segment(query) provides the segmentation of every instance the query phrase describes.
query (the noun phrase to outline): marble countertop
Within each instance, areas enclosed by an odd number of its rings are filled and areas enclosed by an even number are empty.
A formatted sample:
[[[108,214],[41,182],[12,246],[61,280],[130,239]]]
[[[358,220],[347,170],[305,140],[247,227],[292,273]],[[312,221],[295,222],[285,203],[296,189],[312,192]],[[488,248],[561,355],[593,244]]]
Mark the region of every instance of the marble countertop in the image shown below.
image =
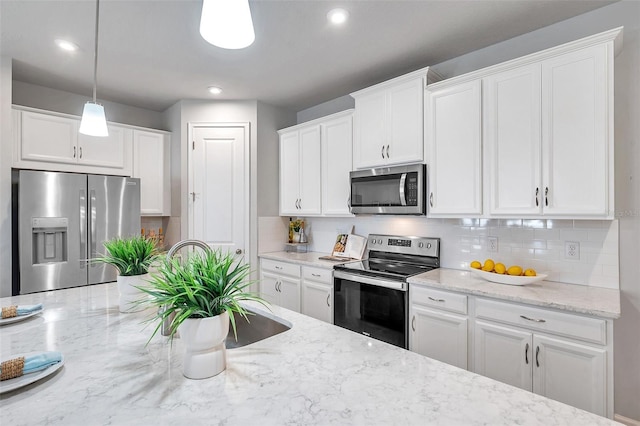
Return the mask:
[[[277,252],[262,253],[258,255],[260,258],[294,263],[306,266],[310,266],[328,269],[332,269],[336,265],[353,261],[352,259],[343,261],[332,261],[319,259],[319,257],[331,255],[329,253],[311,252],[301,253],[281,251]]]
[[[508,285],[490,282],[474,276],[468,271],[440,268],[409,278],[410,285],[422,285],[470,294],[552,308],[611,319],[618,319],[621,314],[619,290],[545,281],[519,286]]]
[[[15,426],[40,424],[93,425],[185,424],[270,425],[298,424],[313,425],[386,425],[395,424],[418,425],[568,425],[602,425],[615,423],[610,420],[384,343],[285,309],[273,307],[273,313],[294,324],[291,330],[227,353],[227,370],[211,379],[191,380],[182,377],[182,344],[178,337],[171,346],[163,336],[157,336],[145,347],[152,330],[141,323],[153,313],[152,309],[130,314],[118,313],[116,284],[112,283],[1,299],[0,305],[44,303],[44,313],[21,322],[0,327],[0,352],[3,360],[17,353],[45,350],[60,351],[65,355],[65,366],[49,378],[20,389],[0,395],[3,424]]]

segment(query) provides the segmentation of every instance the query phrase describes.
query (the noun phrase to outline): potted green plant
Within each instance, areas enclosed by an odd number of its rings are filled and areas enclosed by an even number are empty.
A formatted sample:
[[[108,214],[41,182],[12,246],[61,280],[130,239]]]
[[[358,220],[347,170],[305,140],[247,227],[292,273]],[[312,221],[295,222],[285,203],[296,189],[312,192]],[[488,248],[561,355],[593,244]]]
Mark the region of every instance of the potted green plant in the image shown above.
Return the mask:
[[[149,269],[159,256],[156,240],[146,238],[142,235],[123,238],[118,237],[104,242],[103,244],[106,250],[105,254],[101,254],[90,261],[112,265],[118,270],[117,282],[119,294],[119,310],[124,313],[133,312],[142,308],[137,302],[142,294],[139,289],[149,278]]]
[[[158,321],[151,338],[161,329],[164,321],[170,319],[170,340],[180,329],[180,336],[185,348],[183,364],[183,375],[188,378],[199,379],[211,377],[220,373],[226,368],[226,348],[224,342],[228,334],[230,322],[235,336],[236,330],[236,315],[246,321],[249,313],[240,302],[245,301],[253,301],[266,304],[259,296],[247,290],[252,282],[248,279],[250,272],[249,265],[242,262],[232,254],[218,250],[194,253],[181,261],[175,259],[165,259],[160,265],[157,273],[152,274],[150,282],[139,289],[149,296],[143,303],[151,304],[158,307],[158,315],[151,320]]]

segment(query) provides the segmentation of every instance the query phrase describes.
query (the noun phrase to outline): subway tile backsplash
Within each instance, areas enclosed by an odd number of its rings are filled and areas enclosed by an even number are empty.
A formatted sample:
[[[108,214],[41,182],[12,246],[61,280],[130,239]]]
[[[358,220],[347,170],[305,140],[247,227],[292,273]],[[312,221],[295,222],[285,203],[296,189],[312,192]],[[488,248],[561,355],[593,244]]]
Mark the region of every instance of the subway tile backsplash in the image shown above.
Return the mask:
[[[612,288],[619,288],[618,246],[618,221],[537,219],[533,220],[511,219],[432,219],[409,217],[380,217],[373,216],[348,218],[306,218],[309,230],[310,250],[325,253],[331,251],[337,230],[343,230],[348,225],[354,225],[354,233],[365,236],[371,233],[441,237],[441,265],[447,268],[466,269],[471,261],[491,258],[506,265],[519,264],[524,267],[531,267],[542,273],[549,273],[547,280],[584,285]],[[579,243],[579,257],[568,258],[565,253],[565,242]],[[498,252],[488,252],[488,237],[498,237]]]

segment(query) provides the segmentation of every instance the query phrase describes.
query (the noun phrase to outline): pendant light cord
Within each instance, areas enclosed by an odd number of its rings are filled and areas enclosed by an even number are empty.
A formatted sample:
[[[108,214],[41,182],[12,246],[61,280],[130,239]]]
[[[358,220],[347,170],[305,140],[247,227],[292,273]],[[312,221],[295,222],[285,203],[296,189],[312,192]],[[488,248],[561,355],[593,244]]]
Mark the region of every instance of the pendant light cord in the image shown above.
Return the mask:
[[[97,80],[97,74],[98,52],[98,37],[99,15],[99,8],[100,0],[97,0],[96,7],[96,14],[95,37],[94,61],[94,73],[93,96],[93,103],[98,103],[96,102]]]

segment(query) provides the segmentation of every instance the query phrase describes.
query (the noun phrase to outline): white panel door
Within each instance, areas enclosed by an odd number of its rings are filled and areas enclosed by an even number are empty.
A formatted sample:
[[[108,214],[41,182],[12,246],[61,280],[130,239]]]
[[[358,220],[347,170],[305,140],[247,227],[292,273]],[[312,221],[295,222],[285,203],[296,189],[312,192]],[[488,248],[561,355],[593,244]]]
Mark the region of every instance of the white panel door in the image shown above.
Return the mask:
[[[493,379],[530,391],[532,390],[532,367],[534,360],[532,337],[531,333],[508,327],[500,326],[476,320],[474,332],[474,345],[473,358],[474,372]]]
[[[79,120],[26,111],[22,111],[21,152],[21,160],[27,160],[76,164],[78,155],[77,146]]]
[[[412,304],[411,311],[410,350],[440,361],[462,368],[467,369],[467,337],[468,319],[464,316],[428,309]]]
[[[322,151],[322,215],[351,215],[349,210],[350,182],[349,174],[352,169],[352,117],[351,115],[331,120],[321,125]]]
[[[300,312],[300,281],[299,279],[283,277],[282,276],[278,278],[280,283],[278,286],[279,294],[279,306],[289,309],[296,312]]]
[[[280,215],[288,215],[298,215],[298,203],[300,191],[300,184],[299,180],[300,166],[299,135],[297,130],[292,132],[280,135]]]
[[[388,90],[388,138],[389,150],[385,152],[388,164],[393,164],[417,162],[422,162],[424,157],[424,87],[422,78],[418,78],[392,87]]]
[[[313,281],[303,280],[302,287],[302,313],[315,318],[329,323],[333,323],[332,306],[332,285],[321,283]]]
[[[132,130],[128,128],[110,124],[108,124],[108,137],[100,137],[78,134],[78,163],[87,165],[121,169],[127,169],[131,170],[132,142]]]
[[[300,168],[299,173],[300,189],[298,214],[303,215],[308,215],[321,214],[321,183],[322,179],[321,172],[321,147],[320,126],[317,125],[299,130]]]
[[[485,165],[489,170],[490,214],[496,215],[505,214],[538,214],[542,213],[541,174],[541,75],[539,63],[529,66],[515,69],[489,76],[484,80],[483,97],[485,101],[485,107],[483,119],[487,161]]]
[[[133,170],[133,176],[139,178],[141,182],[140,194],[141,214],[146,215],[170,215],[170,203],[168,203],[170,195],[170,189],[168,183],[169,177],[164,163],[168,161],[166,157],[168,153],[168,149],[166,137],[162,134],[137,130],[133,130],[134,159]]]
[[[614,155],[609,150],[609,79],[614,77],[608,74],[607,45],[600,45],[544,61],[542,67],[543,153],[543,183],[545,196],[544,209],[547,214],[567,215],[576,214],[583,215],[604,216],[608,215],[609,155]]]
[[[596,348],[563,340],[534,335],[533,342],[535,349],[534,357],[533,392],[602,416],[607,416],[607,395],[606,388],[607,354],[605,348]]]
[[[429,215],[478,215],[482,213],[481,144],[481,81],[479,80],[426,92],[427,124],[426,148],[428,152],[427,165],[429,172]]]
[[[355,100],[353,161],[354,168],[368,168],[386,164],[386,158],[383,151],[388,143],[387,137],[386,120],[386,91],[380,91],[363,96],[359,96]]]
[[[245,240],[248,223],[249,183],[246,175],[247,163],[245,156],[245,145],[248,141],[248,125],[217,125],[203,126],[194,126],[192,131],[193,143],[191,153],[191,178],[189,199],[192,211],[188,237],[204,241],[213,248],[240,254],[246,250]]]

